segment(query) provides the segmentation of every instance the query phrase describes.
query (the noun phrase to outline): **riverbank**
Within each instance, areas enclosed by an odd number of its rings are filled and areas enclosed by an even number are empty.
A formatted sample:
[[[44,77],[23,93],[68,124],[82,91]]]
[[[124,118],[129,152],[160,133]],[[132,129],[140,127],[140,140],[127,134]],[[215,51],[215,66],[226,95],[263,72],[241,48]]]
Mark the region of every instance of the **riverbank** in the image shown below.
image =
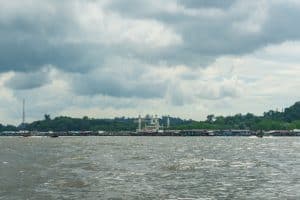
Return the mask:
[[[45,132],[31,131],[5,132],[0,133],[0,136],[47,136],[51,137],[64,136],[180,136],[184,137],[189,136],[300,136],[300,131],[275,130],[271,131],[261,131],[239,130],[202,130],[195,129],[191,130],[168,130],[157,132],[144,132],[122,131],[97,131],[99,132],[93,131],[76,131],[54,132]]]

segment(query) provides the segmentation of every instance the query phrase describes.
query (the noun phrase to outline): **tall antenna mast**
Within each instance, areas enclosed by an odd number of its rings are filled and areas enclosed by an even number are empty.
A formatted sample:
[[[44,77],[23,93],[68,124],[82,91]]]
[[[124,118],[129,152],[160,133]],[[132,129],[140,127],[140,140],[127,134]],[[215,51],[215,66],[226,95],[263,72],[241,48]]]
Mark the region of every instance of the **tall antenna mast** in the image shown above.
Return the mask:
[[[24,126],[25,122],[25,99],[23,99],[23,106],[22,119],[22,123]]]
[[[141,131],[142,127],[141,129],[142,124],[142,120],[141,115],[139,115],[138,122],[138,131],[141,132]]]
[[[170,128],[170,116],[168,114],[167,119],[167,128]]]

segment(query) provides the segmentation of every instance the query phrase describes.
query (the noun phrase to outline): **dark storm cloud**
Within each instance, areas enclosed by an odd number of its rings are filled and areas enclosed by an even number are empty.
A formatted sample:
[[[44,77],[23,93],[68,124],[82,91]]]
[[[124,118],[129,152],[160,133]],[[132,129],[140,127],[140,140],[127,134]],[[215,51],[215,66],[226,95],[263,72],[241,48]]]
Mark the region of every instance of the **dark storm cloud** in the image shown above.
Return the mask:
[[[295,25],[295,20],[300,17],[300,8],[290,2],[282,2],[276,1],[272,2],[258,1],[257,2],[228,0],[220,1],[193,0],[171,1],[144,1],[130,0],[128,1],[114,0],[109,4],[108,8],[116,11],[124,16],[132,18],[152,18],[170,25],[178,34],[182,36],[183,44],[153,55],[147,55],[155,60],[164,60],[172,64],[184,64],[192,66],[206,65],[212,62],[218,57],[224,55],[241,55],[250,53],[267,45],[279,43],[289,40],[298,40],[300,37],[300,29]],[[173,7],[167,8],[173,2]]]
[[[39,70],[46,65],[51,65],[60,70],[67,73],[86,73],[78,82],[71,81],[71,85],[77,93],[84,95],[103,94],[119,97],[139,97],[144,98],[163,97],[166,90],[165,82],[144,80],[139,75],[132,77],[111,78],[112,74],[107,73],[96,77],[87,72],[97,68],[102,68],[106,60],[114,59],[114,56],[127,57],[142,61],[138,67],[142,68],[164,62],[168,65],[184,65],[194,67],[202,67],[206,66],[217,58],[224,55],[240,55],[250,53],[262,47],[290,40],[298,40],[300,36],[300,29],[296,24],[296,20],[300,18],[300,7],[293,4],[276,1],[241,1],[227,0],[222,1],[194,0],[166,1],[112,0],[105,4],[101,1],[43,1],[29,1],[3,2],[0,11],[0,72],[14,71],[22,72],[7,83],[8,87],[15,89],[27,89],[42,86],[48,82],[47,78],[31,77],[34,72]],[[145,42],[144,35],[151,33],[147,28],[154,28],[158,26],[159,37],[154,38],[150,35],[150,42]],[[104,29],[98,28],[99,24],[103,24]],[[25,78],[27,73],[31,80]],[[100,11],[93,8],[101,7]]]
[[[18,71],[33,71],[38,69],[45,65],[52,65],[57,66],[63,70],[72,71],[85,71],[89,69],[92,65],[96,65],[101,64],[101,59],[96,62],[94,57],[92,57],[85,52],[92,49],[92,47],[88,47],[76,45],[52,45],[40,38],[32,38],[32,40],[26,41],[22,41],[18,43],[13,42],[10,40],[1,42],[0,55],[1,53],[0,64],[0,72],[11,71],[9,70]]]
[[[13,88],[11,89],[18,90],[25,90],[32,89],[36,88],[41,87],[51,82],[51,80],[49,76],[49,72],[48,70],[44,70],[44,71],[33,72],[27,73],[18,73],[14,74],[12,78],[5,82],[6,87]]]
[[[179,3],[189,8],[217,8],[226,9],[228,8],[238,0],[213,0],[215,1],[209,0],[178,0]]]
[[[111,0],[107,6],[107,8],[117,11],[122,14],[127,16],[144,17],[158,17],[165,16],[166,7],[172,3],[174,3],[180,6],[184,6],[185,8],[198,9],[227,9],[234,4],[237,0],[218,0],[214,1],[208,0],[174,0],[154,1],[146,0],[142,1],[138,0]],[[176,19],[176,17],[179,13],[174,14],[170,14]],[[178,16],[183,17],[182,14]]]
[[[102,60],[100,56],[96,58],[93,54],[96,50],[100,55],[105,54],[99,52],[103,51],[93,44],[74,43],[65,41],[72,35],[77,35],[76,30],[78,31],[79,29],[78,25],[74,19],[73,13],[69,10],[67,8],[68,3],[61,3],[55,0],[53,3],[54,14],[50,11],[46,9],[44,11],[41,6],[33,7],[38,10],[28,10],[24,13],[12,9],[12,11],[7,14],[9,16],[0,16],[0,44],[0,72],[11,71],[32,71],[37,70],[46,65],[53,65],[58,67],[63,70],[70,71],[86,71],[94,65],[100,65]],[[23,9],[27,9],[25,5]],[[10,14],[15,12],[17,14]]]
[[[60,2],[56,1],[48,3],[54,8],[55,12],[49,11],[44,13],[36,11],[22,13],[12,17],[0,20],[0,71],[17,70],[15,71],[35,70],[44,65],[50,64],[67,71],[86,71],[93,67],[100,66],[104,58],[108,58],[114,54],[122,55],[125,51],[143,59],[147,62],[157,63],[162,60],[175,64],[198,65],[205,65],[211,62],[217,57],[223,55],[234,55],[248,53],[266,45],[299,38],[300,30],[294,24],[296,19],[300,17],[299,7],[291,6],[287,4],[273,6],[258,3],[253,9],[265,6],[271,7],[265,10],[268,19],[261,25],[259,24],[261,19],[255,19],[254,24],[247,24],[247,20],[251,20],[252,10],[238,11],[242,8],[234,5],[241,2],[247,6],[247,1],[237,2],[232,0],[222,1],[193,0],[183,1],[144,1],[130,0],[126,1],[112,0],[107,8],[137,19],[154,19],[170,25],[183,39],[183,44],[167,49],[141,52],[130,44],[118,45],[113,44],[107,45],[96,43],[92,41],[66,42],[70,36],[77,40],[90,36],[82,33],[75,14],[83,14],[74,12],[72,1]],[[170,3],[176,3],[187,11],[178,11],[170,12],[163,7]],[[246,33],[247,26],[262,26],[258,33]],[[223,13],[218,17],[218,11],[207,17],[204,12],[213,7]],[[240,23],[240,31],[233,27],[235,23]],[[193,9],[196,14],[189,15],[189,9]]]
[[[90,95],[92,96],[96,94],[101,94],[114,97],[129,97],[150,98],[160,98],[164,97],[167,87],[166,83],[162,81],[151,80],[147,81],[139,80],[130,80],[124,79],[120,77],[107,76],[103,74],[100,74],[96,76],[76,76],[73,81],[74,89],[77,94],[82,95]]]
[[[259,38],[259,42],[263,43],[264,41],[267,43],[278,43],[284,41],[288,41],[299,40],[300,38],[300,27],[295,25],[300,17],[300,4],[298,4],[298,6],[291,4],[285,3],[287,4],[281,4],[280,6],[272,7],[269,12],[270,17],[268,19],[263,28],[263,33],[261,37]]]

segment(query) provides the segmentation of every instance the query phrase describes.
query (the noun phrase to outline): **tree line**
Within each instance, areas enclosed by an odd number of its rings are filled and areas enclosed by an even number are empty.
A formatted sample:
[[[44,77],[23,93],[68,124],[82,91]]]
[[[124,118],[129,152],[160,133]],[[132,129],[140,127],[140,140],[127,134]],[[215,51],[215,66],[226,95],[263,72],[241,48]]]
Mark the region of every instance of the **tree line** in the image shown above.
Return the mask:
[[[170,129],[175,129],[179,130],[186,129],[212,129],[217,130],[238,129],[261,130],[285,130],[300,129],[300,102],[298,102],[281,112],[271,110],[265,113],[261,116],[256,116],[250,113],[244,114],[237,114],[233,116],[222,116],[208,115],[206,120],[204,121],[187,120],[176,117],[169,117],[171,126]],[[24,129],[31,131],[100,131],[98,130],[107,131],[135,131],[137,127],[136,118],[130,118],[122,117],[111,119],[97,119],[85,117],[81,118],[74,118],[63,116],[56,117],[52,119],[49,114],[45,114],[44,119],[32,122],[21,126],[5,125],[0,124],[0,132],[7,131],[15,131]],[[160,120],[160,124],[166,125],[168,116],[163,116]]]

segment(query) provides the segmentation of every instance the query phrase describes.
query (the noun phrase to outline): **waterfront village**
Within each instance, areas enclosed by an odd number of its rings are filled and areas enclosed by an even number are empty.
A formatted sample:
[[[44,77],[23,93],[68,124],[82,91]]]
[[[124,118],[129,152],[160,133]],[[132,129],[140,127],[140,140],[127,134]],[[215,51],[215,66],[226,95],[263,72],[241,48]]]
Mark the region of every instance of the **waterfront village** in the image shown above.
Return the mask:
[[[66,131],[27,131],[26,129],[22,130],[14,131],[2,131],[0,135],[3,136],[22,136],[26,137],[31,136],[47,136],[51,137],[68,136],[246,136],[250,137],[252,136],[256,137],[275,136],[300,136],[300,129],[288,130],[267,130],[269,131],[262,130],[256,131],[245,129],[236,129],[220,130],[198,129],[191,129],[175,130],[171,129],[170,120],[167,116],[166,124],[160,124],[160,120],[157,115],[153,116],[148,115],[144,117],[139,116],[135,121],[137,127],[136,131],[105,131],[101,130],[93,131],[76,131],[72,130]]]

